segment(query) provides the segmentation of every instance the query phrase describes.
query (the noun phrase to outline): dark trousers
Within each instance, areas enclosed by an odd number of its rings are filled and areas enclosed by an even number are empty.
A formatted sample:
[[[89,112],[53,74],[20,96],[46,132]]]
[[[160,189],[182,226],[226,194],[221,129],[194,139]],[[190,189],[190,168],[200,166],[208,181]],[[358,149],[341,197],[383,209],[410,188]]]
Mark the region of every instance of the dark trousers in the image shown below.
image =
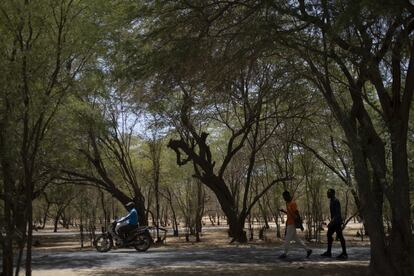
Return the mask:
[[[333,240],[333,235],[336,231],[337,237],[339,238],[341,245],[343,254],[344,253],[346,253],[346,247],[345,240],[342,233],[342,228],[340,224],[333,224],[328,226],[327,239],[328,237],[328,250],[329,254],[331,251]]]
[[[121,226],[118,231],[122,239],[126,238],[128,232],[137,227],[136,225],[127,224],[122,226]]]

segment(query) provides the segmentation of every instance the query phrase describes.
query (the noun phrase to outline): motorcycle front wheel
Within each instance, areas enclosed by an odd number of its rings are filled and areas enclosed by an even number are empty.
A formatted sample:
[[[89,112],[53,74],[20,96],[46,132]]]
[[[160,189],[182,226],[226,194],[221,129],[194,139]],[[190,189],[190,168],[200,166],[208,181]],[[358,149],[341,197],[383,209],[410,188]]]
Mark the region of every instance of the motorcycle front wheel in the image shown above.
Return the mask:
[[[148,250],[150,247],[151,243],[151,239],[148,234],[140,234],[142,235],[138,235],[136,243],[134,246],[135,249],[140,252],[144,252]]]
[[[97,236],[94,242],[94,246],[98,252],[106,252],[110,250],[113,246],[113,241],[111,236],[110,235],[102,234]]]

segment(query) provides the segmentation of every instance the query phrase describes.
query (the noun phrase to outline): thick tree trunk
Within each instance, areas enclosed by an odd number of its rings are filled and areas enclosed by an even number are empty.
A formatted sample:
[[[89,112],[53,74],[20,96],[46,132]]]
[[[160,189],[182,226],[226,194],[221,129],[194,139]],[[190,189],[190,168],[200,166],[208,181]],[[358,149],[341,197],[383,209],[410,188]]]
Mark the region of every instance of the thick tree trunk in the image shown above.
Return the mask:
[[[241,218],[238,216],[230,217],[228,216],[227,218],[229,222],[229,234],[231,238],[232,236],[232,242],[236,241],[242,243],[246,243],[247,241],[247,235],[245,229],[244,231],[245,218]]]
[[[365,160],[358,158],[354,155],[355,173],[358,185],[361,202],[361,212],[364,219],[364,224],[369,234],[371,245],[371,254],[370,271],[372,275],[411,275],[410,264],[413,260],[412,253],[410,255],[410,242],[402,243],[401,235],[398,232],[400,226],[397,223],[393,224],[393,233],[398,233],[399,237],[395,240],[393,234],[389,239],[385,234],[382,209],[383,207],[383,193],[377,178],[369,173],[370,169],[366,165]],[[370,186],[366,183],[372,183]],[[408,218],[403,219],[407,220]]]
[[[9,202],[6,197],[4,211],[6,222],[6,234],[4,238],[3,239],[3,259],[2,257],[3,264],[3,276],[12,276],[13,274],[13,247],[12,245],[13,241],[12,236],[13,238],[13,230],[12,232],[13,227],[12,222],[11,207]]]
[[[14,225],[15,221],[13,219],[13,207],[12,203],[13,197],[12,198],[13,192],[14,182],[12,174],[11,164],[8,158],[10,155],[9,150],[10,148],[7,143],[6,138],[7,140],[6,127],[8,122],[6,117],[4,120],[5,124],[2,122],[0,122],[0,127],[3,129],[0,132],[0,159],[2,175],[4,194],[4,210],[5,228],[6,232],[2,244],[3,254],[2,258],[3,276],[13,276],[13,247]],[[9,113],[5,112],[6,116]]]
[[[383,200],[381,191],[373,188],[378,184],[372,180],[373,178],[372,171],[367,162],[364,150],[357,145],[351,146],[355,175],[361,201],[361,211],[364,221],[365,228],[369,231],[371,244],[371,261],[370,266],[372,275],[376,275],[377,272],[373,270],[374,268],[385,273],[382,275],[392,275],[393,268],[387,264],[386,255],[386,248],[384,230],[382,218],[382,208]]]
[[[353,156],[355,175],[361,200],[361,210],[364,220],[364,224],[369,234],[371,245],[371,254],[370,273],[373,275],[412,275],[413,251],[412,253],[411,229],[409,224],[410,218],[408,201],[408,173],[404,176],[404,157],[404,152],[393,153],[393,175],[394,189],[391,194],[390,204],[393,214],[392,233],[389,238],[385,233],[383,215],[383,204],[384,197],[383,184],[384,178],[381,177],[386,172],[380,172],[380,177],[378,177],[375,171],[369,167],[364,155],[360,149],[353,149]],[[377,161],[379,164],[382,160],[376,160],[371,155],[370,164]],[[398,170],[395,166],[399,166]]]
[[[247,242],[246,230],[245,232],[244,229],[245,220],[247,216],[246,214],[242,215],[238,214],[237,207],[233,197],[229,191],[224,181],[218,177],[214,175],[206,175],[199,179],[214,192],[222,209],[226,216],[229,227],[229,236],[232,237],[232,242],[236,241],[243,243]]]
[[[395,122],[392,126],[397,128],[391,131],[392,148],[393,174],[393,189],[391,197],[392,221],[392,231],[390,237],[390,257],[395,264],[399,264],[396,270],[402,275],[412,275],[414,268],[414,257],[413,238],[411,226],[410,200],[408,164],[407,147],[407,138],[406,131],[400,131],[405,129]]]

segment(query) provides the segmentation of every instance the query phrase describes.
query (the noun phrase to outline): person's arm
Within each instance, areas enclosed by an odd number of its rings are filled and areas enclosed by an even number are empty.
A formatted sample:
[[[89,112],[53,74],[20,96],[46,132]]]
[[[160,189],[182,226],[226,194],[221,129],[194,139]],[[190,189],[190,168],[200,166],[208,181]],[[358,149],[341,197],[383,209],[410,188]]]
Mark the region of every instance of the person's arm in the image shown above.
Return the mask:
[[[132,213],[133,212],[129,212],[127,215],[118,220],[118,222],[123,222],[130,218],[130,217]]]

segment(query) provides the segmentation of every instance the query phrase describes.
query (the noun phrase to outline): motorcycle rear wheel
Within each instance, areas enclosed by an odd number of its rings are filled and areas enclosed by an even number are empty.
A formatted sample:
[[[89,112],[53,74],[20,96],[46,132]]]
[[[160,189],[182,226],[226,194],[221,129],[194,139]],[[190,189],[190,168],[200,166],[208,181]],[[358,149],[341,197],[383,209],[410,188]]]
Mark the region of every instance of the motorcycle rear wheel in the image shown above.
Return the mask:
[[[94,246],[98,252],[108,252],[113,246],[113,241],[111,236],[110,235],[102,234],[97,236],[94,242]]]
[[[137,236],[137,242],[140,244],[135,244],[134,247],[137,251],[141,252],[145,252],[146,251],[150,248],[151,244],[151,239],[148,234],[142,234]]]

